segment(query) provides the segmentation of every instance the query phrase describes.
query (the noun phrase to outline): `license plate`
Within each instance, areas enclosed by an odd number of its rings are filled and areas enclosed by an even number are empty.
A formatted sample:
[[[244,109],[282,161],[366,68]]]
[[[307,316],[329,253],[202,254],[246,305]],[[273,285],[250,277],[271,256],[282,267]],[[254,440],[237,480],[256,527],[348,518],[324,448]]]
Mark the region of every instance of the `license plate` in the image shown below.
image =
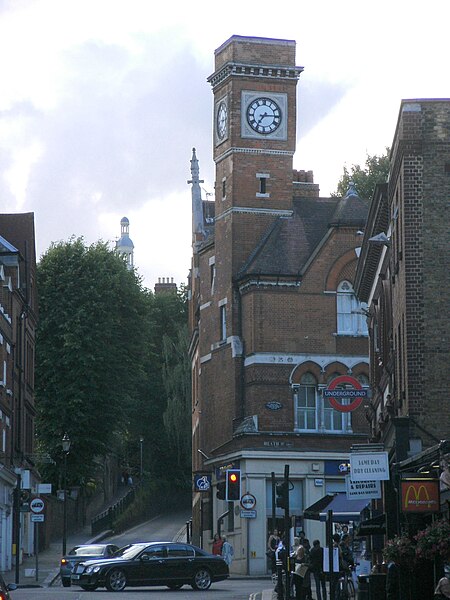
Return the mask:
[[[80,579],[80,575],[74,574],[72,574],[71,579],[76,580]]]

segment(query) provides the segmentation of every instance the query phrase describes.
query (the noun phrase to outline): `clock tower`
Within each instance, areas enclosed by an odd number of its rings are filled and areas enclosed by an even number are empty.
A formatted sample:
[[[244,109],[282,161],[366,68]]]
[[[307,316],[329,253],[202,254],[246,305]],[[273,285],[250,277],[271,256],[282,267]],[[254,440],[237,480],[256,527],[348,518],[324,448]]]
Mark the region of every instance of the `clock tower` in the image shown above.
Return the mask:
[[[292,215],[293,179],[293,158],[296,140],[296,85],[303,68],[295,65],[295,41],[241,36],[232,36],[215,51],[215,71],[208,79],[214,92],[214,158],[216,165],[215,217],[216,253],[222,247],[231,259],[231,278],[237,274],[271,223],[278,217]]]

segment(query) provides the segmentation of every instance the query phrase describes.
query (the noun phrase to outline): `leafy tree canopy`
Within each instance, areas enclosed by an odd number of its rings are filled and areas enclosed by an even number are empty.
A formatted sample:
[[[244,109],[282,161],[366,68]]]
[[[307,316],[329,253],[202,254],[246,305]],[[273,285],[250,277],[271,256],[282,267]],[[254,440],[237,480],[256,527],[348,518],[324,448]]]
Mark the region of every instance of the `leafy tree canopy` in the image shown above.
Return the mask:
[[[389,171],[389,154],[390,150],[386,147],[384,155],[367,155],[364,168],[357,164],[352,166],[350,170],[344,165],[342,176],[338,183],[336,192],[332,193],[333,197],[341,197],[345,195],[349,187],[350,182],[353,182],[360,197],[367,200],[371,199],[377,183],[386,183]]]

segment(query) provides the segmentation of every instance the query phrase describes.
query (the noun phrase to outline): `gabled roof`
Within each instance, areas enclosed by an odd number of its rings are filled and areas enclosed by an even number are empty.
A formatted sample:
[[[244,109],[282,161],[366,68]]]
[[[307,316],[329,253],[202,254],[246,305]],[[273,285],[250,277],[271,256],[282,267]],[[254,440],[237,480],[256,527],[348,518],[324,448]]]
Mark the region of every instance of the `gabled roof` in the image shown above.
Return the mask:
[[[351,186],[344,198],[293,198],[293,213],[291,217],[280,217],[272,224],[239,272],[238,277],[242,277],[246,275],[274,276],[300,276],[314,253],[328,234],[330,228],[341,227],[357,227],[364,228],[368,210],[368,203],[358,196],[355,189]]]

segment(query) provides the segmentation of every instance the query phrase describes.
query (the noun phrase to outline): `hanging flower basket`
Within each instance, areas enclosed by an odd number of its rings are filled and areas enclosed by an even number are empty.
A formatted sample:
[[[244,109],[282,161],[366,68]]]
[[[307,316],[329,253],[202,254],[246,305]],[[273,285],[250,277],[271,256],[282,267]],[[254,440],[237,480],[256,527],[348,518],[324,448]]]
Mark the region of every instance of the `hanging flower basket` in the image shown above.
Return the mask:
[[[420,560],[432,560],[439,558],[446,562],[450,561],[450,524],[446,519],[442,519],[435,522],[421,531],[415,536],[416,544],[416,557]]]
[[[385,548],[383,550],[383,556],[386,562],[393,561],[398,564],[412,567],[416,556],[415,549],[415,545],[411,539],[405,535],[397,536],[387,541]]]

